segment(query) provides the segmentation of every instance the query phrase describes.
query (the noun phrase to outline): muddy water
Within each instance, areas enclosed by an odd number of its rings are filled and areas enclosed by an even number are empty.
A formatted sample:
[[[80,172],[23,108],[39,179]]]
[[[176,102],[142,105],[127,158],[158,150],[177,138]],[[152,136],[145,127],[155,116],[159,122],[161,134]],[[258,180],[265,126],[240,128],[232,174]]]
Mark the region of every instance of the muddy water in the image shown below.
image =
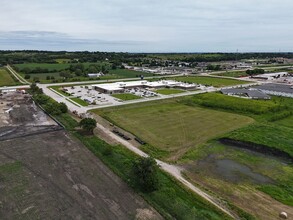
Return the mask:
[[[203,172],[209,175],[215,176],[226,181],[236,183],[245,182],[249,182],[257,184],[269,184],[275,182],[270,178],[255,172],[249,167],[234,160],[228,159],[219,159],[214,155],[209,155],[209,156],[197,162],[195,166],[190,164],[187,169],[192,172]]]
[[[253,182],[253,183],[262,184],[272,183],[273,181],[269,178],[260,174],[254,172],[248,167],[235,161],[227,159],[223,159],[219,160],[216,160],[214,169],[217,174],[222,176],[225,179],[233,182],[248,181],[246,180]]]

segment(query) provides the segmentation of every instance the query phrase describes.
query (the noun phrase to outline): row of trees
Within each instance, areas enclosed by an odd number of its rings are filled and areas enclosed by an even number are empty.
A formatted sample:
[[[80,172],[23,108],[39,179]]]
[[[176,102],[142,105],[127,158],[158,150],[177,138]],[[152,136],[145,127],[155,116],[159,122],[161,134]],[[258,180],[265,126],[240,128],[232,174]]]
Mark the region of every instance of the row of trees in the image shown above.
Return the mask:
[[[265,72],[265,70],[261,69],[254,69],[252,70],[247,70],[246,73],[251,76],[254,75],[264,74]]]
[[[35,85],[37,84],[32,84],[30,88],[30,93],[34,95],[33,96],[34,100],[44,108],[47,113],[54,115],[59,115],[63,113],[67,113],[68,109],[65,103],[61,102],[62,103],[59,103],[52,99],[48,96],[43,93],[42,89]]]

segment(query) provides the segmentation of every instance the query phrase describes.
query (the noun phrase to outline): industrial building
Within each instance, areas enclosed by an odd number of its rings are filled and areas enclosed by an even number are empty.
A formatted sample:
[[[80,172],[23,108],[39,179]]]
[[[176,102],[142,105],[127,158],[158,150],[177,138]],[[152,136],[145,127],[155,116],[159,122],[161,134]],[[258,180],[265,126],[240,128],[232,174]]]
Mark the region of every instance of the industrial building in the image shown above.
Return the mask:
[[[272,95],[288,97],[293,98],[293,86],[291,85],[280,84],[268,83],[269,84],[265,84],[255,87],[255,88],[267,94]]]
[[[263,99],[267,100],[271,98],[271,97],[263,92],[256,89],[224,89],[220,91],[222,92],[222,94],[228,95],[232,96],[245,97],[253,99]]]
[[[258,75],[252,76],[252,78],[259,79],[268,80],[272,80],[277,79],[281,77],[286,77],[288,76],[288,72],[278,72],[276,73],[267,73]]]

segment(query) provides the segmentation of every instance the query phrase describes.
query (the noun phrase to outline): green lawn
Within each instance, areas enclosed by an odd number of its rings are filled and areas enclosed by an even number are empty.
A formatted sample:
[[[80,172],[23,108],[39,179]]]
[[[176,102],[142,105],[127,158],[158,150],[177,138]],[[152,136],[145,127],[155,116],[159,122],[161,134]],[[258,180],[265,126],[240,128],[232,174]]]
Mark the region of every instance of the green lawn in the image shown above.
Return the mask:
[[[184,90],[174,89],[169,89],[165,88],[167,89],[158,89],[154,92],[158,92],[157,93],[165,95],[176,94],[185,92]]]
[[[145,77],[149,76],[153,76],[153,74],[141,72],[133,70],[123,69],[117,69],[113,70],[109,70],[109,74],[111,74],[113,78],[131,78],[140,77],[140,75],[144,75]]]
[[[190,83],[194,83],[201,84],[209,86],[220,87],[236,85],[241,84],[245,84],[249,83],[249,82],[233,79],[219,78],[215,77],[197,76],[187,76],[185,77],[176,77],[175,80]]]
[[[0,68],[0,86],[11,86],[19,84],[10,76],[10,75],[7,71],[6,69],[2,68]]]
[[[70,98],[71,100],[81,105],[82,106],[88,106],[89,104],[89,103],[79,98],[75,97],[74,98]]]
[[[212,110],[205,109],[197,107],[191,107],[183,104],[177,103],[173,100],[164,100],[164,101],[148,103],[143,103],[100,110],[93,110],[97,113],[100,114],[120,126],[136,135],[152,146],[145,150],[149,150],[154,156],[165,157],[162,159],[166,159],[174,161],[181,157],[185,152],[191,148],[201,144],[212,138],[213,138],[253,122],[251,118],[234,114]]]
[[[241,77],[248,76],[245,71],[228,71],[228,72],[217,74],[215,74],[221,76],[234,77]]]
[[[48,88],[51,88],[57,92],[62,94],[63,95],[68,97],[71,96],[69,93],[65,92],[62,90],[62,86],[52,86]]]
[[[120,99],[124,101],[131,100],[139,99],[142,98],[133,94],[130,94],[124,93],[122,94],[112,94],[113,97]]]

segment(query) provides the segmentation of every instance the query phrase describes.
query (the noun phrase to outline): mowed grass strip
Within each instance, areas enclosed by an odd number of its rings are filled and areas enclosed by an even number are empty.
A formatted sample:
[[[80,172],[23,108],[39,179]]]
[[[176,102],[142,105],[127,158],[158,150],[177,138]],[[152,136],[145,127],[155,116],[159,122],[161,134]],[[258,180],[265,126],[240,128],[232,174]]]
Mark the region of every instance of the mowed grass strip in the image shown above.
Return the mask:
[[[2,68],[0,68],[0,86],[8,86],[15,85],[17,84],[7,71],[6,69]]]
[[[133,94],[128,94],[124,93],[122,94],[112,94],[112,96],[121,100],[125,101],[138,99],[142,98]]]
[[[227,132],[237,129],[254,121],[252,118],[224,112],[213,110],[204,109],[199,107],[191,107],[183,104],[177,103],[173,100],[168,101],[170,102],[155,102],[152,104],[147,104],[141,103],[137,105],[133,105],[93,111],[99,113],[116,124],[136,135],[154,147],[168,152],[168,156],[162,156],[162,159],[176,160],[191,148],[201,144],[212,138],[214,138]]]
[[[174,89],[169,89],[165,88],[167,89],[158,89],[154,92],[160,93],[158,94],[168,95],[181,93],[185,92],[184,90]]]
[[[70,98],[71,100],[81,105],[82,106],[88,106],[89,105],[88,102],[85,101],[79,98],[75,97],[74,98]]]
[[[186,76],[184,77],[176,77],[175,79],[176,81],[180,81],[190,83],[202,84],[208,86],[220,87],[236,85],[241,84],[245,84],[250,83],[246,81],[242,81],[234,79],[221,78],[217,77],[199,76]]]

